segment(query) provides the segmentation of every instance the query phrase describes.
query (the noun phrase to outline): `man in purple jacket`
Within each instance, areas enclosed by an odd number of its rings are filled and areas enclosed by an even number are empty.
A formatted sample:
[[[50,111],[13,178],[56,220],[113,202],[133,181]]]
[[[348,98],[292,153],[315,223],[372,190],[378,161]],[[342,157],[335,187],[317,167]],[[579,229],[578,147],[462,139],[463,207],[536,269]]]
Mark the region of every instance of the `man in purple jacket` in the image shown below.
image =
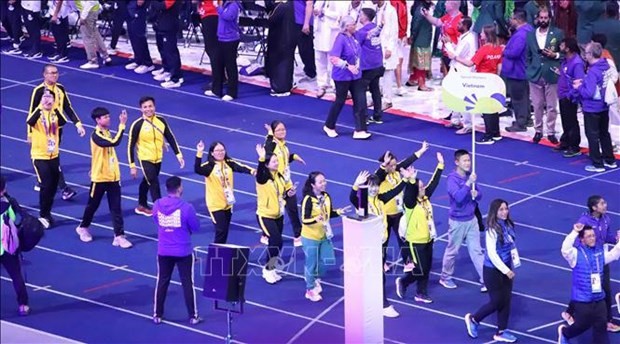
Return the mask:
[[[611,219],[607,214],[607,203],[604,198],[598,195],[589,196],[587,203],[588,211],[582,214],[578,220],[577,223],[592,227],[596,235],[596,246],[603,248],[605,244],[615,245],[618,242],[617,237],[618,233],[610,228]],[[602,287],[605,293],[605,299],[607,314],[607,330],[610,332],[620,332],[620,327],[613,322],[612,306],[613,304],[612,298],[610,270],[609,265],[604,265],[603,271]],[[562,313],[562,317],[570,323],[574,312],[574,305],[570,302],[567,311]],[[579,243],[578,239],[575,243],[576,248]]]
[[[599,43],[592,42],[587,45],[585,50],[585,54],[589,67],[584,79],[578,79],[573,81],[573,86],[581,103],[584,116],[585,133],[588,141],[589,154],[592,164],[585,167],[585,171],[601,173],[605,171],[605,167],[612,169],[617,168],[613,151],[611,137],[609,131],[609,107],[604,100],[605,96],[607,81],[606,74],[610,67],[606,59],[601,57],[603,49]]]
[[[190,324],[195,325],[203,321],[198,315],[196,307],[196,299],[193,282],[194,266],[194,260],[192,252],[191,234],[199,229],[199,221],[193,206],[181,199],[183,188],[179,177],[174,176],[167,179],[166,186],[168,195],[157,200],[153,207],[153,218],[158,228],[158,272],[155,295],[155,312],[153,318],[154,324],[161,324],[163,315],[165,299],[175,265],[178,267]]]
[[[459,148],[455,153],[456,170],[447,176],[447,185],[450,204],[449,217],[448,242],[444,255],[440,284],[449,289],[453,289],[457,287],[452,279],[455,263],[461,244],[465,241],[469,252],[470,257],[480,278],[481,292],[487,292],[483,279],[483,271],[484,255],[481,248],[479,227],[475,212],[477,205],[482,196],[476,181],[476,174],[471,172],[471,158],[468,151]]]
[[[525,10],[519,9],[515,9],[510,22],[515,31],[507,43],[504,50],[502,62],[501,75],[506,81],[507,90],[511,97],[515,118],[515,122],[510,126],[505,129],[510,132],[525,132],[530,117],[529,104],[529,86],[526,75],[526,58],[527,38],[528,34],[534,30],[532,26],[527,23]]]

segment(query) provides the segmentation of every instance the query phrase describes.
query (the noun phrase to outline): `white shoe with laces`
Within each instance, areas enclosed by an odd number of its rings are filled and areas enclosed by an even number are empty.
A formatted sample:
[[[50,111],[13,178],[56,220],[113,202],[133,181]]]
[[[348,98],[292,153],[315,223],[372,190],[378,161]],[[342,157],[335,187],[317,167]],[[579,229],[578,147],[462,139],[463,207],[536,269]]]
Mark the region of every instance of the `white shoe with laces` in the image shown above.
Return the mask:
[[[307,290],[305,294],[305,298],[313,302],[318,302],[322,300],[322,299],[321,295],[317,294],[314,289],[310,290]]]
[[[275,273],[275,269],[271,270],[267,270],[266,268],[263,268],[262,272],[262,276],[265,280],[266,282],[270,284],[275,284],[277,281],[278,283],[278,278],[279,276]]]
[[[400,314],[396,311],[392,305],[389,306],[384,308],[383,309],[383,315],[384,317],[393,318],[399,317]]]
[[[177,81],[176,82],[172,80],[168,80],[160,84],[163,88],[167,88],[168,89],[173,88],[177,88],[181,86],[184,81],[183,78],[182,78]]]
[[[121,247],[121,248],[125,249],[130,248],[133,246],[132,243],[127,240],[125,235],[124,235],[115,236],[115,237],[113,241],[113,246]]]
[[[162,73],[155,74],[154,79],[154,80],[158,81],[162,81],[162,82],[169,79],[171,77],[171,73],[166,72],[162,72]]]
[[[80,69],[86,69],[84,70],[93,69],[97,69],[99,68],[99,64],[98,63],[90,62],[90,61],[80,66]]]
[[[313,290],[316,294],[318,294],[322,293],[323,290],[321,284],[321,279],[316,279],[315,282],[315,286]]]
[[[162,68],[155,70],[150,73],[154,76],[162,74],[165,72],[163,68]]]
[[[128,70],[134,70],[138,67],[140,66],[137,63],[133,62],[130,63],[126,65],[125,64],[125,69]]]
[[[323,130],[327,135],[328,137],[333,138],[337,137],[338,135],[338,133],[333,129],[327,128],[329,127],[324,126],[323,129]]]
[[[221,99],[224,101],[232,101],[234,98],[232,96],[228,95],[224,95]]]
[[[141,65],[139,66],[137,66],[134,70],[135,73],[140,74],[145,74],[154,70],[155,68],[155,66],[151,65],[152,66]]]
[[[84,242],[90,242],[94,239],[93,238],[89,231],[88,227],[79,227],[79,225],[76,229],[76,231],[79,236],[81,241]]]
[[[371,137],[371,134],[365,131],[355,131],[353,135],[353,139],[362,140],[363,140],[367,139]]]

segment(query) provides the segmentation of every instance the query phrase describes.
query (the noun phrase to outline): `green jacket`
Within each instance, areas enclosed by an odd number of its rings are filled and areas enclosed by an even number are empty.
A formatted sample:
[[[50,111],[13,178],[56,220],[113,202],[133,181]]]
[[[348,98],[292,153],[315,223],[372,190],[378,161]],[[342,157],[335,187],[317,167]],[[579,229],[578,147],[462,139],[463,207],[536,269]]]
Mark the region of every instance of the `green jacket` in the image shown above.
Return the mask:
[[[530,82],[537,82],[542,78],[548,83],[557,85],[558,75],[552,70],[560,67],[562,55],[556,59],[547,57],[539,52],[540,49],[536,39],[536,30],[529,32],[527,38],[526,63],[526,76]],[[559,46],[564,37],[563,31],[555,27],[549,26],[545,47],[545,48],[558,53],[560,52]]]
[[[411,24],[410,35],[412,39],[412,47],[431,48],[432,34],[432,26],[428,20],[422,15],[421,11],[422,5],[416,8],[412,5],[412,20]]]
[[[605,18],[598,21],[593,24],[592,31],[594,33],[600,33],[605,35],[607,39],[607,43],[605,48],[609,51],[613,58],[616,68],[620,68],[620,20],[616,19],[609,18]]]
[[[473,5],[477,8],[479,12],[475,22],[472,30],[477,33],[480,34],[480,33],[485,25],[489,25],[498,24],[500,31],[504,32],[507,31],[508,25],[504,17],[504,5],[503,1],[495,0],[474,0]]]

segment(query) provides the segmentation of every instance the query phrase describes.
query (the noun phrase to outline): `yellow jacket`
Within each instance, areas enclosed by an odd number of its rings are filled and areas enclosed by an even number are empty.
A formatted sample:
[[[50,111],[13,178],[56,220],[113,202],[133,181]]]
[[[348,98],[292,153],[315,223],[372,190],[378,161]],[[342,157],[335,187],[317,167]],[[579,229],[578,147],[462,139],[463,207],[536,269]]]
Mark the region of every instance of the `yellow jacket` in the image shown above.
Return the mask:
[[[257,213],[258,216],[272,219],[280,218],[284,213],[284,203],[287,196],[287,192],[291,187],[287,188],[286,182],[283,176],[278,172],[271,172],[266,166],[264,159],[259,159],[259,162],[256,175]]]
[[[91,181],[95,183],[98,182],[113,182],[120,181],[120,170],[119,163],[115,149],[121,142],[126,125],[120,124],[116,134],[113,138],[109,130],[97,126],[91,136],[91,143],[90,141],[92,159],[91,164]]]
[[[174,153],[178,157],[183,157],[175,137],[165,119],[157,115],[154,115],[150,118],[142,117],[134,121],[131,125],[129,131],[128,154],[129,163],[131,168],[136,168],[136,160],[134,155],[134,151],[137,146],[138,160],[148,161],[152,163],[161,163],[163,156],[163,149],[165,144],[164,139],[169,143]]]
[[[272,153],[278,158],[278,171],[285,179],[287,188],[291,188],[293,184],[292,183],[291,178],[290,163],[296,160],[297,155],[290,152],[284,140],[279,140],[274,138],[272,133],[266,136],[265,145],[265,150],[267,154]]]
[[[231,193],[234,188],[234,183],[233,172],[249,174],[252,174],[254,170],[247,166],[239,163],[234,160],[227,157],[221,162],[209,160],[202,164],[202,154],[197,154],[195,159],[194,168],[194,172],[205,177],[205,196],[207,208],[211,213],[217,211],[231,209],[232,205],[228,203],[225,194],[225,189],[229,188]]]
[[[429,228],[429,221],[434,226],[433,210],[430,202],[430,198],[438,185],[444,168],[444,164],[438,164],[429,182],[426,187],[425,196],[421,198],[418,195],[418,187],[417,180],[408,180],[405,187],[404,198],[405,213],[403,214],[407,219],[407,228],[405,238],[409,243],[424,244],[428,243],[432,240]]]
[[[29,113],[32,113],[40,104],[41,99],[46,89],[50,91],[54,96],[54,105],[53,109],[57,109],[60,113],[64,115],[67,120],[71,120],[77,127],[81,127],[82,125],[81,121],[72,106],[67,93],[63,85],[59,83],[50,86],[43,83],[33,89],[30,102]],[[30,127],[28,127],[28,136],[30,136]]]
[[[326,238],[326,233],[324,223],[329,223],[330,219],[341,215],[333,209],[331,198],[328,193],[324,192],[320,199],[315,195],[305,195],[302,202],[302,228],[301,235],[305,238],[318,241]]]
[[[41,107],[37,107],[34,111],[30,113],[26,121],[30,129],[31,147],[31,159],[44,160],[50,160],[58,157],[59,153],[60,129],[67,122],[65,117],[56,109],[49,111],[44,111]]]
[[[403,168],[407,168],[419,158],[416,152],[404,160],[398,163],[394,172],[388,173],[382,165],[375,173],[379,178],[380,183],[379,186],[379,193],[385,193],[394,188],[401,182],[400,169]],[[385,211],[387,215],[396,215],[402,212],[402,195],[393,198],[388,202],[386,202]]]

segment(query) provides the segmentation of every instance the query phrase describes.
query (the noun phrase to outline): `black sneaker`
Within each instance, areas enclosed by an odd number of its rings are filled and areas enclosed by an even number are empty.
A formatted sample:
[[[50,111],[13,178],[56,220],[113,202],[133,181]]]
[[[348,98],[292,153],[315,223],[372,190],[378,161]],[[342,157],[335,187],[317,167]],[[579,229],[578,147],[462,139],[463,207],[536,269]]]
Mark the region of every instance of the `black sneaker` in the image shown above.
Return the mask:
[[[371,121],[377,124],[382,124],[383,122],[381,117],[377,116],[371,116]]]
[[[574,157],[579,156],[582,154],[580,150],[574,150],[568,149],[563,153],[563,157],[567,158],[571,158]]]
[[[513,126],[507,127],[505,129],[506,131],[511,132],[526,132],[527,130],[526,128],[522,128],[515,125],[511,125]]]
[[[569,147],[565,145],[561,144],[559,145],[554,147],[551,149],[557,152],[564,152],[570,149],[569,148]]]
[[[547,137],[548,141],[555,145],[559,144],[559,142],[555,135],[548,135]]]
[[[491,137],[484,136],[483,138],[475,142],[478,144],[485,145],[491,145],[495,143],[495,140]]]
[[[542,133],[535,133],[535,136],[534,136],[532,141],[537,144],[540,142],[543,136]]]

